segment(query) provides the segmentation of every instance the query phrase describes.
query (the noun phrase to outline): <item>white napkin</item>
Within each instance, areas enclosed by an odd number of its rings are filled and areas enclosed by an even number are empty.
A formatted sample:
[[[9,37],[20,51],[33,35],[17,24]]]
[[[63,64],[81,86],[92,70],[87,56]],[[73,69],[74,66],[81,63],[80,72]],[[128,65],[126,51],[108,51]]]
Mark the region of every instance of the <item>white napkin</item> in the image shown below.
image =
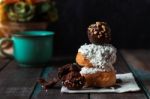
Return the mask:
[[[128,73],[124,74],[118,74],[116,75],[117,79],[119,79],[123,82],[118,83],[119,87],[117,88],[113,87],[107,88],[98,88],[100,89],[96,88],[95,89],[93,88],[83,88],[79,90],[70,90],[63,86],[62,85],[61,92],[64,93],[111,93],[109,92],[118,93],[131,92],[135,91],[139,91],[140,89],[136,82],[132,73]]]

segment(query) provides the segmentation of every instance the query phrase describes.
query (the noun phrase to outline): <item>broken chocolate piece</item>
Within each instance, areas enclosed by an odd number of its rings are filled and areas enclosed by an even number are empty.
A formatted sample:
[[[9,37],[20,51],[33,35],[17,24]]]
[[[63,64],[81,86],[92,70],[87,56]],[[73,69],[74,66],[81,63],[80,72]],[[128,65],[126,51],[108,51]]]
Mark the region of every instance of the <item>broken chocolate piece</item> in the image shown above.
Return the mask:
[[[50,88],[52,88],[57,82],[61,81],[63,85],[69,89],[80,89],[84,86],[85,82],[85,78],[82,76],[81,76],[80,72],[81,68],[78,64],[74,63],[73,64],[69,64],[65,65],[58,69],[58,79],[56,78],[52,79],[54,80],[47,81],[43,79],[42,78],[38,79],[38,81],[46,91]]]
[[[65,78],[63,81],[63,85],[69,89],[80,89],[84,86],[85,82],[85,78],[84,77],[80,75],[80,73],[72,71],[73,72],[68,73],[64,78]]]
[[[77,64],[68,64],[66,65],[62,66],[64,67],[59,68],[58,75],[59,79],[62,81],[63,85],[69,89],[80,89],[84,86],[85,82],[85,78],[79,73],[81,69],[79,65]]]
[[[47,91],[49,88],[55,87],[53,86],[60,80],[55,78],[52,80],[46,81],[45,79],[41,78],[36,81]]]
[[[73,71],[80,72],[81,68],[80,66],[75,63],[71,64],[67,64],[62,67],[58,69],[58,78],[61,79],[62,79],[62,77],[66,75],[70,72]]]

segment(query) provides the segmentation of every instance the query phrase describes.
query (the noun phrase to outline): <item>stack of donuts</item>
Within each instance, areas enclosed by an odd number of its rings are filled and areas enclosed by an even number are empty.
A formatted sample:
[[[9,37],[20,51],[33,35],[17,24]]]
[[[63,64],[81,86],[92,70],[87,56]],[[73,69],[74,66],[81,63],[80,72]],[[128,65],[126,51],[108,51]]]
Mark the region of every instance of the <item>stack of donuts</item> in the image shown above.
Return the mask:
[[[69,89],[74,90],[83,88],[83,86],[90,87],[109,87],[115,85],[116,81],[116,75],[115,70],[113,66],[116,60],[116,48],[112,45],[110,44],[111,40],[111,33],[109,26],[104,22],[96,22],[96,23],[89,26],[88,29],[88,37],[91,44],[85,44],[81,46],[78,50],[78,52],[76,58],[76,63],[73,63],[67,64],[63,66],[58,69],[58,78],[48,82],[43,79],[40,79],[38,82],[46,89],[51,87],[57,83],[57,82],[61,81],[63,85]]]
[[[107,23],[103,22],[96,22],[95,24],[91,24],[88,28],[88,36],[90,43],[91,44],[85,44],[80,47],[76,56],[76,62],[81,66],[82,66],[80,73],[81,75],[85,77],[86,83],[84,84],[88,87],[107,87],[115,85],[116,81],[116,75],[115,70],[113,66],[116,60],[116,49],[111,43],[111,31]]]

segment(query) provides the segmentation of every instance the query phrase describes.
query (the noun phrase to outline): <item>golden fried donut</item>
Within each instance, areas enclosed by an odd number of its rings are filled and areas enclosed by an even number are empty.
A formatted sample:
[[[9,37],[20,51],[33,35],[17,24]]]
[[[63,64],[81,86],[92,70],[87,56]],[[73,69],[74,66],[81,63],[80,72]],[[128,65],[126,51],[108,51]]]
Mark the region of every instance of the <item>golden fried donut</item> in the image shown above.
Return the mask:
[[[81,66],[89,67],[93,67],[89,60],[79,52],[78,52],[76,56],[76,62]]]
[[[84,76],[86,80],[86,84],[84,84],[88,87],[109,87],[115,85],[116,81],[116,75],[115,70],[107,71],[102,71],[96,70],[98,71],[94,70],[96,68],[93,68],[93,70],[92,72],[92,68],[88,68],[87,71],[83,72],[81,69],[81,72],[80,72],[82,76]],[[85,66],[84,68],[86,68]]]

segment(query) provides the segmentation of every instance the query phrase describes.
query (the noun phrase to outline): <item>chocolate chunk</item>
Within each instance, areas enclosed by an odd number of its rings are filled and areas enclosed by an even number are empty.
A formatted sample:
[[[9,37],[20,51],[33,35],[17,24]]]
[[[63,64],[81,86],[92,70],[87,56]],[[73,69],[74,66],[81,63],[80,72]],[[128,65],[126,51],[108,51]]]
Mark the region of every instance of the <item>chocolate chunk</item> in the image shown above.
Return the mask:
[[[48,90],[50,88],[54,87],[54,86],[59,80],[55,78],[52,80],[46,81],[45,79],[41,78],[36,81],[46,90]]]
[[[59,80],[55,78],[52,80],[48,81],[48,83],[45,83],[43,86],[45,90],[46,90],[53,87],[58,81]]]
[[[85,78],[82,76],[81,76],[79,72],[75,72],[73,71],[69,73],[65,76],[65,80],[63,82],[64,86],[68,88],[69,89],[80,89],[84,86],[85,82]]]
[[[79,73],[81,69],[79,65],[75,64],[68,64],[64,66],[60,68],[59,68],[58,72],[58,76],[61,81],[62,81],[63,85],[69,89],[80,89],[84,86],[85,82],[85,78]]]
[[[52,79],[54,80],[47,81],[43,79],[42,78],[38,79],[38,83],[42,84],[41,85],[46,91],[50,88],[54,86],[57,82],[61,81],[65,87],[67,87],[69,89],[80,89],[84,86],[85,82],[85,78],[82,76],[81,75],[79,72],[80,72],[81,68],[78,64],[74,63],[73,64],[69,64],[65,65],[58,69],[58,79],[56,78]]]
[[[75,63],[71,64],[67,64],[62,67],[58,69],[58,78],[61,79],[62,79],[62,77],[66,75],[70,72],[73,71],[80,72],[81,69],[80,66]]]

